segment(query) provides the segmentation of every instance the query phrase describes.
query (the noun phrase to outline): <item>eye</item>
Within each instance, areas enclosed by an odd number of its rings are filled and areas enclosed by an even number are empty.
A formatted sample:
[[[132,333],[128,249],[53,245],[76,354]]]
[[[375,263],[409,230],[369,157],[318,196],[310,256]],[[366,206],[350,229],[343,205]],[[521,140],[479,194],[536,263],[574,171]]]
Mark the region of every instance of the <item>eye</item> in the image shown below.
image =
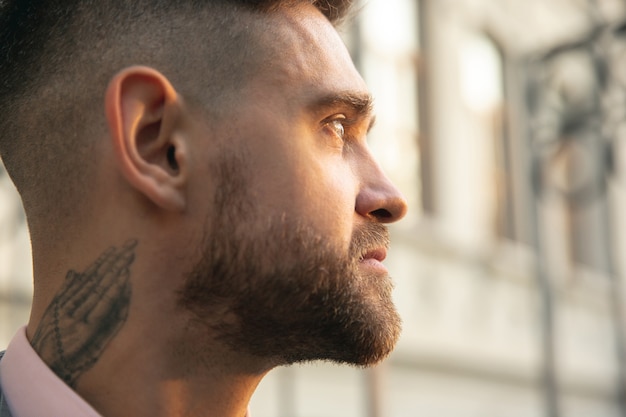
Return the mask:
[[[339,147],[343,147],[343,145],[346,140],[346,125],[348,122],[344,115],[338,115],[331,119],[327,119],[324,123],[324,128],[329,136],[329,137],[334,145]]]
[[[339,138],[343,139],[345,135],[345,132],[344,119],[336,119],[329,122],[329,126],[335,133]]]
[[[349,140],[350,138],[350,121],[344,114],[335,114],[322,122],[322,126],[324,137],[326,138],[326,142],[334,148],[342,149]]]

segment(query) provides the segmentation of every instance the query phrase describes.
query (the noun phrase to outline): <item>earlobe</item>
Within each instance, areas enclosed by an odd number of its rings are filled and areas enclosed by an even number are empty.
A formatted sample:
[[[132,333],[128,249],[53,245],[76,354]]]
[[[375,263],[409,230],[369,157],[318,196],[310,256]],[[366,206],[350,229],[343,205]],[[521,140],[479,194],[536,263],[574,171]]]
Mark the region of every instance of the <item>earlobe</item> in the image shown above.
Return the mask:
[[[128,182],[156,205],[166,210],[183,211],[186,205],[185,189],[187,181],[187,147],[182,119],[182,103],[173,87],[162,74],[149,67],[135,66],[124,69],[113,77],[108,86],[105,99],[106,113],[112,143],[120,169]]]

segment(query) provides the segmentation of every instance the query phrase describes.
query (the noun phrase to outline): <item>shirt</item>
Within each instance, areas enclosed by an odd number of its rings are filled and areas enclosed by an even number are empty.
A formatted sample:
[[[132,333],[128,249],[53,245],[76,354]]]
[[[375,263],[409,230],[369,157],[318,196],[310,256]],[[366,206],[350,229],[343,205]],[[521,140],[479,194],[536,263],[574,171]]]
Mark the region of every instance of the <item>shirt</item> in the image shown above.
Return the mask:
[[[102,417],[90,405],[68,386],[44,363],[31,346],[26,336],[26,328],[22,327],[12,339],[0,364],[0,383],[13,417]]]

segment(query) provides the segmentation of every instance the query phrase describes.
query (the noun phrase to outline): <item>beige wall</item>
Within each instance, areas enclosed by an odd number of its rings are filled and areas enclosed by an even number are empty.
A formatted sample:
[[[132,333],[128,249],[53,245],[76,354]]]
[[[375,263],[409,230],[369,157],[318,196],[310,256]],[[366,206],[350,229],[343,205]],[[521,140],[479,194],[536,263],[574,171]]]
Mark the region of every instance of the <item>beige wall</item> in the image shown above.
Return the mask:
[[[30,256],[30,246],[25,219],[17,193],[0,164],[0,347],[5,347],[8,342],[18,328],[26,322],[28,316],[32,291],[32,266]]]

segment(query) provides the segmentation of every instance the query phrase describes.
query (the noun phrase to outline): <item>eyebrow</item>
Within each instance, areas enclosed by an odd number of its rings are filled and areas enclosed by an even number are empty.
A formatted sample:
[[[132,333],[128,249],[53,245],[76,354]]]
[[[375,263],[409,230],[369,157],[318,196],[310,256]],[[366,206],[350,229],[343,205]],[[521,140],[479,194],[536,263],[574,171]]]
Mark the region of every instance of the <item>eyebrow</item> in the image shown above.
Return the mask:
[[[339,93],[331,94],[318,98],[311,107],[314,110],[319,111],[327,109],[342,108],[348,108],[359,118],[370,118],[369,125],[367,131],[369,132],[375,123],[375,117],[373,114],[373,99],[371,95],[367,93],[355,92],[341,92]]]

